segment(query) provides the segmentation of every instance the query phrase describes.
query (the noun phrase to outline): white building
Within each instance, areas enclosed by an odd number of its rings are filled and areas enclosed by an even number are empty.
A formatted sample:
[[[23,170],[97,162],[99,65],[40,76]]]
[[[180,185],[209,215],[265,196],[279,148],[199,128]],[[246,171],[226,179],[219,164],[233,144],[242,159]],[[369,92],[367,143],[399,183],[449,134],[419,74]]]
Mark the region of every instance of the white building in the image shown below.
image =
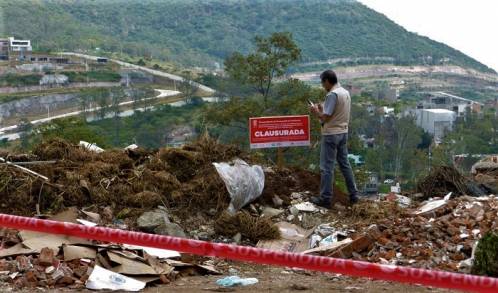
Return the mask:
[[[17,52],[31,52],[32,50],[31,41],[29,40],[17,40],[13,37],[9,37],[9,41],[10,51]]]
[[[420,105],[425,109],[445,109],[450,110],[456,112],[459,116],[463,117],[467,112],[469,110],[479,113],[484,105],[481,103],[468,99],[447,93],[443,92],[432,92],[427,95],[425,101]]]
[[[453,129],[453,124],[457,118],[457,114],[453,111],[448,110],[444,109],[419,109],[417,112],[417,125],[422,128],[427,132],[433,135],[435,139],[436,143],[441,141],[445,134]]]

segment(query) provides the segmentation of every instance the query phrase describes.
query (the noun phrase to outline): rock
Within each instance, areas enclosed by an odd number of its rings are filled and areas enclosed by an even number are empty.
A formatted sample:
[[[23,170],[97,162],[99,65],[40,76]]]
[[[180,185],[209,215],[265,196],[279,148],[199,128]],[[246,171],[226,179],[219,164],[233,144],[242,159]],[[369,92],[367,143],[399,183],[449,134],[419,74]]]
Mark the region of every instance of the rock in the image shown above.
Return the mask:
[[[42,248],[38,259],[40,265],[45,266],[51,266],[53,262],[54,258],[54,252],[52,249],[45,247],[46,248]]]
[[[107,222],[111,222],[113,219],[113,212],[111,207],[107,206],[103,209],[102,216],[103,216],[102,218]]]
[[[172,236],[174,237],[187,238],[187,237],[182,227],[175,223],[163,223],[154,229],[154,233],[162,235]]]
[[[281,207],[283,204],[283,200],[279,197],[276,195],[272,198],[273,203],[275,207]]]
[[[143,213],[137,220],[137,225],[140,230],[148,232],[152,232],[157,228],[160,226],[169,222],[167,213],[165,211],[159,210],[154,210],[156,211],[151,211]]]
[[[166,275],[162,274],[160,276],[160,280],[162,284],[167,284],[171,283],[171,281]]]
[[[240,232],[236,234],[233,238],[234,242],[238,244],[241,242],[242,238],[242,236]]]
[[[201,240],[206,241],[210,240],[210,237],[208,233],[204,231],[202,232],[200,232],[195,235],[196,237],[197,235],[198,240]]]
[[[294,206],[292,206],[291,208],[290,206],[290,210],[289,208],[291,214],[295,217],[299,214],[299,210]]]
[[[292,222],[295,218],[295,216],[291,214],[292,215],[288,215],[287,217],[287,221],[289,222]]]
[[[217,215],[216,214],[216,209],[212,208],[208,211],[208,215],[213,216]]]
[[[267,216],[271,218],[278,216],[284,212],[284,210],[271,208],[272,207],[265,207],[263,210],[262,214],[263,216]]]
[[[303,197],[301,193],[296,192],[292,192],[290,197],[293,199],[302,199],[302,197]]]

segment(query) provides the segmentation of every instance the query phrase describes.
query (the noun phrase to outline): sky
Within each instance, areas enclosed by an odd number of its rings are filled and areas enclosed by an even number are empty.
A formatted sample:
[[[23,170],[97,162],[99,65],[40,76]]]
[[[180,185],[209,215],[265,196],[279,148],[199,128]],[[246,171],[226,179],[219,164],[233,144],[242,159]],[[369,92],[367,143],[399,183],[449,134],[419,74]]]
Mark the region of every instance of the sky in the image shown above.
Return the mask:
[[[386,16],[409,31],[417,33],[448,45],[476,59],[482,63],[498,71],[498,0],[376,0],[358,0],[362,3]]]

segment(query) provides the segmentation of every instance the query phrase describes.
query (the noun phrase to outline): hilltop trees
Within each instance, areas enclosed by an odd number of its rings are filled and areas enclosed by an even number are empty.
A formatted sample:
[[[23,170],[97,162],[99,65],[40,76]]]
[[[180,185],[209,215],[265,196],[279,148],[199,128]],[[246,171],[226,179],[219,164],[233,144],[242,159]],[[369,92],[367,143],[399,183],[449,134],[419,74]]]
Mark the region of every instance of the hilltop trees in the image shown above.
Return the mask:
[[[259,36],[255,37],[255,42],[256,50],[248,55],[244,55],[238,52],[234,53],[225,60],[225,68],[228,74],[233,78],[243,83],[254,85],[257,90],[263,97],[265,106],[268,104],[268,97],[274,78],[283,76],[289,66],[300,58],[301,51],[292,38],[292,34],[287,32],[277,32],[266,38]]]

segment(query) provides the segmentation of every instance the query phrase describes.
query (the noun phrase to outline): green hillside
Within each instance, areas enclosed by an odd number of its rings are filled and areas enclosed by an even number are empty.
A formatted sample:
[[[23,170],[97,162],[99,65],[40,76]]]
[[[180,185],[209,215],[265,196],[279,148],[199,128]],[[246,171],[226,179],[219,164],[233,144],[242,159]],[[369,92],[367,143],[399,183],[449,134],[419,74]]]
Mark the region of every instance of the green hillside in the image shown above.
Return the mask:
[[[407,31],[384,16],[355,1],[339,0],[239,0],[139,0],[0,0],[0,8],[3,15],[1,34],[33,39],[36,48],[51,50],[93,50],[98,47],[107,52],[121,52],[136,56],[149,56],[186,65],[213,66],[215,62],[221,62],[227,55],[236,50],[244,52],[250,49],[255,35],[267,35],[276,31],[290,31],[303,51],[302,63],[344,57],[392,57],[395,64],[439,64],[443,58],[448,58],[450,63],[485,71],[492,71],[488,67],[456,50],[445,45]]]

